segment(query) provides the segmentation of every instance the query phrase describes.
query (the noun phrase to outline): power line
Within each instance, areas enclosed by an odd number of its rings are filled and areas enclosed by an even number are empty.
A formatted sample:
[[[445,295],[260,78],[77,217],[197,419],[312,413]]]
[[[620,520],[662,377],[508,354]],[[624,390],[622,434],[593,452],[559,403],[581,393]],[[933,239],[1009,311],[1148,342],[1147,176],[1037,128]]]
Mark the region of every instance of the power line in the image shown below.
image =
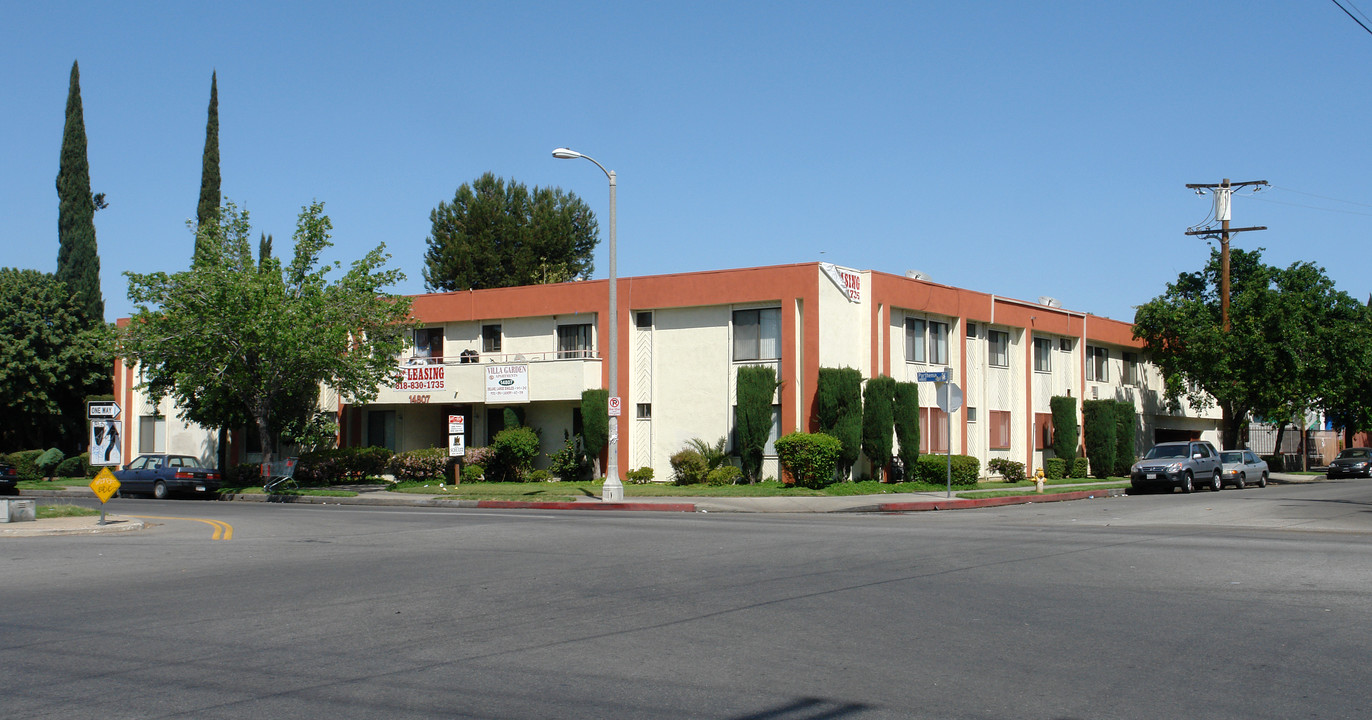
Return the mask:
[[[1334,4],[1347,14],[1350,18],[1370,34],[1372,34],[1372,28],[1371,28],[1346,8],[1337,0],[1331,0]],[[1349,2],[1350,6],[1353,3]],[[1361,14],[1360,9],[1359,12]]]
[[[1316,198],[1366,207],[1372,207],[1372,203],[1367,203],[1342,199],[1311,193],[1296,190],[1289,188],[1278,186],[1270,186],[1275,189]]]

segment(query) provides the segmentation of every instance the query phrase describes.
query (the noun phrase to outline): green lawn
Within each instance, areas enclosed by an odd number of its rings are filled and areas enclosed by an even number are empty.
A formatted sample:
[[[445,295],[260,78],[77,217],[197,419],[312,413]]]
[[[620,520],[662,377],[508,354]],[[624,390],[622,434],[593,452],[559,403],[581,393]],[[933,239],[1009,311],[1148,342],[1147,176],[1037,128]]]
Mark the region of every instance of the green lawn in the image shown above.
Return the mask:
[[[55,505],[38,505],[35,510],[37,519],[45,519],[69,517],[81,517],[99,515],[101,511],[69,504],[59,504]]]

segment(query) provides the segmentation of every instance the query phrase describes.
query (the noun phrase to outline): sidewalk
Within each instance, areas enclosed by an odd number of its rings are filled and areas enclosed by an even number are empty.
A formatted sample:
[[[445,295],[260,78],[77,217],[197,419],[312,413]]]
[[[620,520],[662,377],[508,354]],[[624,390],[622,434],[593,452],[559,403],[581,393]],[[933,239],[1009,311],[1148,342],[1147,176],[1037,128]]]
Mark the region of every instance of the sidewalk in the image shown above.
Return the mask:
[[[1083,482],[1075,491],[1039,494],[1030,489],[1021,495],[976,499],[948,498],[945,491],[931,492],[823,497],[635,497],[612,503],[591,496],[569,501],[526,501],[458,499],[439,495],[387,492],[379,486],[339,486],[360,493],[353,497],[329,497],[307,496],[272,497],[261,494],[225,495],[220,500],[244,502],[285,502],[309,504],[487,509],[638,511],[718,513],[895,513],[978,508],[1022,504],[1057,502],[1126,495],[1126,488],[1101,488]],[[42,535],[98,534],[139,530],[146,527],[141,519],[107,515],[107,526],[97,526],[98,516],[39,520],[31,522],[0,524],[0,538]],[[70,487],[50,490],[23,490],[20,496],[39,498],[92,498],[92,492],[86,488]],[[1324,480],[1323,476],[1272,473],[1269,478],[1273,485],[1306,483]]]

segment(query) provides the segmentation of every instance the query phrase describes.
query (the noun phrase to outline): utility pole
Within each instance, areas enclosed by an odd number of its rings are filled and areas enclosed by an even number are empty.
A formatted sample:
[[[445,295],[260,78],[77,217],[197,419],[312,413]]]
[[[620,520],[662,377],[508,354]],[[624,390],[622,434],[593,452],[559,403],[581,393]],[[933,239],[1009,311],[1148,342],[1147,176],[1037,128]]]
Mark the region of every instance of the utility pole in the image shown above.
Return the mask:
[[[1231,183],[1226,177],[1220,184],[1187,184],[1186,188],[1195,190],[1202,195],[1208,190],[1214,195],[1214,218],[1221,222],[1220,238],[1221,242],[1221,296],[1222,328],[1226,334],[1230,329],[1229,309],[1230,303],[1230,269],[1229,250],[1230,236],[1240,232],[1266,230],[1265,226],[1231,228],[1231,197],[1234,189],[1250,186],[1268,186],[1267,181],[1249,181],[1238,183]],[[1189,236],[1204,236],[1213,238],[1215,234],[1214,228],[1189,229],[1185,234]]]

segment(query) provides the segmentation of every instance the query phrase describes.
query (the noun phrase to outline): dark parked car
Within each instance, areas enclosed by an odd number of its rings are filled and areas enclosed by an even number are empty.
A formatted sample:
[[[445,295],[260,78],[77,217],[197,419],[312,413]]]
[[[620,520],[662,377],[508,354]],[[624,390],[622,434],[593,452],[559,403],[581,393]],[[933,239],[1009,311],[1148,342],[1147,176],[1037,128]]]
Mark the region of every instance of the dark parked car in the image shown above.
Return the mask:
[[[1263,460],[1259,458],[1250,450],[1233,450],[1221,452],[1221,457],[1223,465],[1222,480],[1223,484],[1233,485],[1239,489],[1244,489],[1247,484],[1256,483],[1259,488],[1265,488],[1267,484],[1269,471],[1268,464]]]
[[[179,455],[152,454],[142,455],[114,474],[121,484],[120,494],[151,494],[154,498],[163,499],[174,493],[188,493],[211,494],[221,486],[221,475],[218,470],[201,467],[198,459],[191,456]]]
[[[1210,442],[1197,440],[1161,443],[1150,449],[1131,469],[1131,484],[1133,489],[1141,491],[1155,487],[1180,487],[1184,493],[1192,493],[1198,482],[1214,491],[1222,489],[1222,468],[1220,454]]]
[[[18,473],[15,467],[8,463],[0,462],[0,493],[7,494],[13,494],[16,490],[18,479]]]
[[[1372,448],[1360,447],[1344,449],[1330,464],[1326,476],[1331,479],[1342,477],[1372,477]]]

